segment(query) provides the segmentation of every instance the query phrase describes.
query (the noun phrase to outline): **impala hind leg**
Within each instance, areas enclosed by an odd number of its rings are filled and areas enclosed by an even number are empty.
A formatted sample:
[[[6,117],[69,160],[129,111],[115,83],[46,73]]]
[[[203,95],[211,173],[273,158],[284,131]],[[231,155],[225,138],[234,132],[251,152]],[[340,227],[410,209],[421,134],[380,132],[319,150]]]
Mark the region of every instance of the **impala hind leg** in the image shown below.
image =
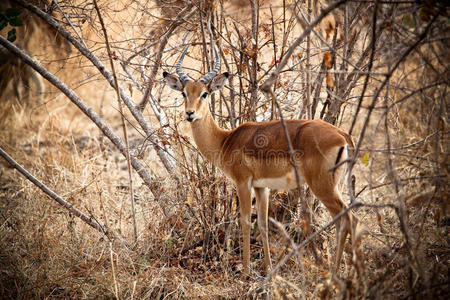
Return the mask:
[[[333,269],[333,274],[336,274],[338,272],[343,252],[346,239],[351,230],[350,224],[350,220],[348,216],[349,215],[345,215],[340,218],[340,219],[336,224],[336,239],[337,243],[336,250],[336,254]]]
[[[266,276],[271,268],[271,260],[269,247],[268,234],[268,211],[269,197],[268,199],[269,194],[267,188],[254,188],[256,197],[256,201],[258,218],[258,226],[262,240],[263,244],[264,252],[264,260],[265,270]]]
[[[251,214],[251,190],[247,184],[242,184],[237,187],[237,191],[239,199],[240,215],[241,226],[243,235],[243,276],[250,276],[250,267],[249,269],[250,261],[250,236],[251,218],[250,220]]]
[[[337,272],[339,268],[343,252],[346,239],[349,233],[351,233],[351,221],[350,211],[348,213],[340,217],[336,224],[336,239],[337,243],[336,247],[336,251],[333,269],[333,275]],[[346,208],[345,204],[341,200],[339,193],[335,188],[334,190],[327,193],[323,191],[323,189],[321,193],[315,193],[317,198],[322,202],[330,213],[333,218]]]

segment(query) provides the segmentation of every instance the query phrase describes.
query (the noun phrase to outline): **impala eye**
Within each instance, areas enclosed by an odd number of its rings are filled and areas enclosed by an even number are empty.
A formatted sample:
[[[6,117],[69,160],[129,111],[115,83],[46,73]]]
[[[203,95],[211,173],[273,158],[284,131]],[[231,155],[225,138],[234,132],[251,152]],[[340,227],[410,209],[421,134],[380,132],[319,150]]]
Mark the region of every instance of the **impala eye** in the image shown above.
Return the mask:
[[[204,92],[201,96],[204,100],[208,95],[208,92]]]
[[[184,98],[186,98],[186,94],[183,90],[182,93],[181,93]]]

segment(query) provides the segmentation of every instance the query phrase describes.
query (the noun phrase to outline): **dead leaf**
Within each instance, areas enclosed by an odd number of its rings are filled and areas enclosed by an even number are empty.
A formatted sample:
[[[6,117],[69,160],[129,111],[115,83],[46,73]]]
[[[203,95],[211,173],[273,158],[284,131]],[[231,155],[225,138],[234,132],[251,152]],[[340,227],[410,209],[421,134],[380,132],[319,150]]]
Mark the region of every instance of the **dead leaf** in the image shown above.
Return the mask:
[[[333,88],[335,86],[334,83],[333,78],[333,74],[329,73],[327,73],[327,76],[326,83],[329,88]]]
[[[251,49],[247,52],[248,56],[253,57],[256,55],[256,51],[252,49]]]
[[[332,67],[332,59],[331,54],[327,51],[325,51],[323,56],[323,60],[324,64],[327,69],[331,69]]]
[[[308,227],[307,222],[304,220],[301,221],[302,230],[306,232]]]
[[[193,197],[188,195],[186,198],[186,203],[191,206],[193,206],[194,202],[194,201]]]
[[[328,21],[327,25],[325,29],[326,35],[326,39],[328,40],[330,36],[334,29],[334,25],[330,22],[332,21]]]

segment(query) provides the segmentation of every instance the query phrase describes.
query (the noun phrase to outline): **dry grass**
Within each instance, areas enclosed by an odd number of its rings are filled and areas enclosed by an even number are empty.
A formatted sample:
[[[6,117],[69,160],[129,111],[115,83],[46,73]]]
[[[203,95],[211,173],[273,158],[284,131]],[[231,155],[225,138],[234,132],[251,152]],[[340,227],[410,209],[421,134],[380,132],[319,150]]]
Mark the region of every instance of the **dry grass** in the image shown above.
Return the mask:
[[[2,162],[1,173],[1,196],[0,293],[3,298],[96,298],[100,296],[137,299],[184,298],[240,298],[247,294],[257,298],[263,294],[258,289],[262,279],[262,251],[256,227],[252,235],[252,258],[256,276],[250,282],[240,281],[240,261],[238,216],[232,188],[219,172],[209,183],[191,181],[194,177],[184,174],[183,181],[178,187],[169,178],[162,181],[167,202],[157,204],[135,177],[139,242],[133,250],[109,241],[53,202],[34,186]],[[132,222],[129,211],[125,162],[98,134],[85,135],[79,132],[60,133],[61,123],[54,115],[40,126],[32,126],[25,120],[28,112],[17,113],[15,125],[8,125],[15,136],[1,135],[1,145],[8,145],[7,151],[36,176],[74,205],[125,237],[132,238]],[[276,298],[313,298],[344,295],[351,297],[362,294],[392,298],[407,294],[409,277],[420,271],[410,269],[397,215],[393,209],[378,209],[378,216],[371,208],[362,208],[357,213],[370,232],[364,240],[365,270],[364,278],[358,277],[352,264],[350,254],[346,254],[339,280],[330,280],[329,272],[335,244],[333,230],[327,230],[314,242],[323,264],[317,264],[310,251],[304,251],[298,256],[290,260],[270,285],[271,295]],[[410,180],[405,183],[410,194],[404,195],[409,215],[408,229],[412,238],[417,261],[430,280],[444,285],[432,286],[431,293],[439,298],[446,294],[449,255],[448,227],[439,203],[449,200],[428,192],[432,187],[423,180]],[[383,164],[385,159],[383,154],[374,154],[371,168],[359,165],[357,192],[368,182],[384,182]],[[370,191],[363,192],[361,198],[372,203],[383,203],[395,201],[392,184]],[[270,235],[273,260],[277,261],[289,252],[289,243],[273,230]],[[396,162],[402,167],[399,176],[407,178],[425,176],[427,168],[404,162]],[[315,226],[326,224],[330,217],[323,207],[317,206],[315,216]],[[294,215],[288,226],[293,234],[298,230],[300,222]],[[211,171],[209,165],[199,161],[205,173]]]

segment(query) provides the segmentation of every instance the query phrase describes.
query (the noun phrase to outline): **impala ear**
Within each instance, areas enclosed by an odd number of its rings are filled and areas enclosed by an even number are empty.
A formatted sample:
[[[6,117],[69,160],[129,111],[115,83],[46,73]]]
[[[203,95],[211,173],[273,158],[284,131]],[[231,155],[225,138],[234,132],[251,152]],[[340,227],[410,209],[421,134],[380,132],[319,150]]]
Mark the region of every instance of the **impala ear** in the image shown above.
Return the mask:
[[[225,85],[226,81],[229,77],[229,73],[227,72],[223,73],[223,74],[215,76],[211,81],[208,87],[209,88],[209,92],[211,93],[222,88]]]
[[[166,72],[163,72],[163,76],[165,80],[169,86],[171,88],[178,91],[182,91],[184,87],[183,83],[181,81],[178,76],[173,75]]]

